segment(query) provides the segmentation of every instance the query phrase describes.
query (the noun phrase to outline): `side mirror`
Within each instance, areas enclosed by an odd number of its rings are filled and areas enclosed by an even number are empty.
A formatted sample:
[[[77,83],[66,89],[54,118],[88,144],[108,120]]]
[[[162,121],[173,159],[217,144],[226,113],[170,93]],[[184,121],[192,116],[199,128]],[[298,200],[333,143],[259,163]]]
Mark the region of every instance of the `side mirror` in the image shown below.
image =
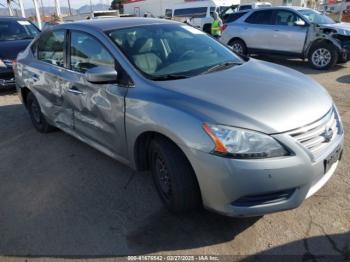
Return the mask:
[[[116,83],[117,79],[117,72],[113,67],[107,66],[98,66],[88,70],[85,74],[86,80],[92,83],[100,84],[107,83]]]
[[[305,21],[301,20],[297,20],[294,24],[296,26],[302,26],[300,27],[306,26],[306,25]]]

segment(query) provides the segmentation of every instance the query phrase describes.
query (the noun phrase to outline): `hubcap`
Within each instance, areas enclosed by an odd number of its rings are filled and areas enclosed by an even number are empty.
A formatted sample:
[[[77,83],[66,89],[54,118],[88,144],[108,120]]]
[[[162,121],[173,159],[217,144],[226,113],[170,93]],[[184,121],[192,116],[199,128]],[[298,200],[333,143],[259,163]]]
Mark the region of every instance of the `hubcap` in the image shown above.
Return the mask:
[[[234,43],[233,43],[232,47],[233,51],[234,51],[239,54],[243,54],[243,48],[241,44],[236,42]]]
[[[330,63],[332,55],[331,54],[329,50],[324,48],[319,48],[314,51],[312,55],[312,61],[316,66],[323,67],[327,66]]]
[[[157,156],[156,161],[156,173],[159,183],[160,188],[163,194],[166,199],[169,199],[171,195],[171,183],[169,173],[165,163],[163,159],[159,156]]]
[[[39,123],[41,122],[40,115],[40,109],[37,103],[35,102],[33,102],[31,108],[32,114],[35,121],[35,122]]]

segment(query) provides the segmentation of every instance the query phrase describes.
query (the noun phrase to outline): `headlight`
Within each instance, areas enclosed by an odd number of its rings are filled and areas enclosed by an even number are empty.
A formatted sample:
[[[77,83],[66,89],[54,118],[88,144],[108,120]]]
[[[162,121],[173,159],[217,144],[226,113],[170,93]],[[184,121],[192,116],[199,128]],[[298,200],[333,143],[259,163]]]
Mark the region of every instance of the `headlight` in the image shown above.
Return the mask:
[[[5,63],[0,59],[0,68],[6,68],[7,67]]]
[[[217,154],[234,158],[245,159],[269,158],[274,157],[289,155],[289,153],[280,143],[270,136],[265,134],[248,130],[242,129],[219,125],[204,124],[203,128],[205,131],[211,138],[215,144],[214,153]]]
[[[346,36],[350,36],[350,30],[343,29],[339,29],[339,33],[345,35]]]

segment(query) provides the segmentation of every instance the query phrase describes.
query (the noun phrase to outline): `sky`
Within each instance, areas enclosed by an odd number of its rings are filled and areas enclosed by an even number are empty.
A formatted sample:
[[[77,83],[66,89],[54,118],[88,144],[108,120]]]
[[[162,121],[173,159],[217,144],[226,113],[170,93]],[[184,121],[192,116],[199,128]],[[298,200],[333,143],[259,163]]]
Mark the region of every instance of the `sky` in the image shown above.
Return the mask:
[[[89,3],[90,0],[70,0],[72,9],[73,8],[78,8]],[[31,0],[23,0],[23,3],[25,8],[29,8],[33,7],[33,1]],[[92,4],[98,4],[100,3],[107,4],[109,5],[111,1],[109,0],[91,0]],[[54,6],[54,0],[42,0],[44,6]],[[59,0],[61,6],[68,6],[67,0]],[[0,3],[5,2],[5,0],[0,0]],[[40,0],[37,1],[40,3]]]

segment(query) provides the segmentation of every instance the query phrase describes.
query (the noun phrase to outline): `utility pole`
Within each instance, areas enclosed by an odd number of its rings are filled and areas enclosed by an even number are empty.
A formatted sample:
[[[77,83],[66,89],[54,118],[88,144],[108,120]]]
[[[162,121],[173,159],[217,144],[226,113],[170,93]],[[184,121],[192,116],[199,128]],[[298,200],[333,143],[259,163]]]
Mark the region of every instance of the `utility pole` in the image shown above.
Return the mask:
[[[40,1],[41,5],[42,15],[45,16],[45,12],[43,2],[43,0]]]
[[[11,5],[11,0],[8,0],[6,1],[7,3],[9,14],[11,16],[15,15],[13,13],[13,11]]]
[[[56,13],[59,18],[61,17],[61,13],[59,0],[55,0]]]
[[[23,6],[23,1],[22,0],[18,0],[19,2],[20,7],[22,16],[24,19],[26,17],[25,13],[24,4]]]
[[[71,6],[70,1],[71,0],[68,0],[68,5],[70,16],[72,16]]]
[[[41,17],[40,16],[39,8],[37,0],[33,0],[34,5],[37,19],[37,21],[39,29],[42,29]]]

